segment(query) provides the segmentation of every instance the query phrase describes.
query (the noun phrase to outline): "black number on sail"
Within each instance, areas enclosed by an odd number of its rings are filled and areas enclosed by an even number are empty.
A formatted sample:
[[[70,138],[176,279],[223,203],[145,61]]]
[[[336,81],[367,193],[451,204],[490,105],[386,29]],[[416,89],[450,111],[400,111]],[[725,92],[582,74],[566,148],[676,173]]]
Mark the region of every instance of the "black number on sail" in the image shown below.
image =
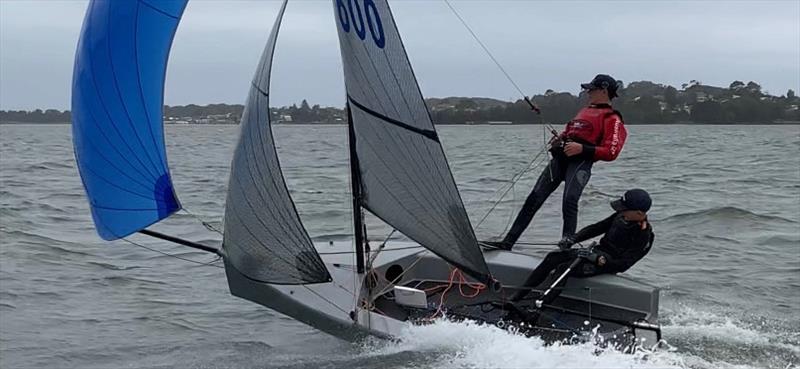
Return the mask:
[[[351,24],[357,36],[362,40],[366,40],[366,29],[364,16],[366,16],[366,26],[369,28],[372,39],[379,48],[384,48],[385,44],[385,36],[382,22],[374,0],[361,0],[363,6],[359,6],[359,0],[335,0],[339,21],[344,32],[349,33],[351,28]]]
[[[347,8],[342,0],[337,0],[336,3],[340,23],[342,27],[345,32],[349,32],[350,28],[350,22]]]
[[[367,23],[369,27],[372,37],[376,44],[380,48],[384,48],[385,44],[385,37],[381,19],[375,4],[373,0],[364,0],[364,9],[367,19]],[[379,37],[376,37],[376,31],[379,35]],[[373,26],[373,15],[375,24]]]
[[[350,13],[351,19],[353,22],[353,27],[356,33],[362,41],[364,40],[366,35],[364,24],[363,16],[360,8],[358,4],[358,0],[348,0],[348,9]],[[356,20],[356,11],[358,16]],[[355,7],[355,12],[353,11]]]

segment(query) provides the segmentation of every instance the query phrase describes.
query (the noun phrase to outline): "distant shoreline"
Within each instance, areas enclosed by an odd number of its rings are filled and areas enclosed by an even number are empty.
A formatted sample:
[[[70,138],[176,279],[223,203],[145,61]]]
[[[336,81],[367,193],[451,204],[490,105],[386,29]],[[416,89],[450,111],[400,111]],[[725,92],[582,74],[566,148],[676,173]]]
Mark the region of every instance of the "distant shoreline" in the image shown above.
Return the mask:
[[[778,122],[768,122],[728,123],[699,123],[691,122],[669,123],[626,123],[627,126],[722,126],[735,125],[746,126],[760,125],[767,126],[800,125],[800,121],[780,121]],[[498,127],[540,125],[539,123],[521,124],[494,124],[484,123],[474,124],[452,123],[436,123],[435,126],[494,126]],[[62,125],[68,125],[72,123],[68,122],[48,122],[44,123],[28,122],[4,122],[0,121],[0,125],[7,125],[11,126],[20,125],[39,126]],[[272,124],[274,126],[344,126],[344,123],[281,123],[279,124]],[[238,126],[238,124],[218,124],[211,123],[207,124],[165,124],[164,127],[206,127],[211,126],[215,127],[226,126]]]

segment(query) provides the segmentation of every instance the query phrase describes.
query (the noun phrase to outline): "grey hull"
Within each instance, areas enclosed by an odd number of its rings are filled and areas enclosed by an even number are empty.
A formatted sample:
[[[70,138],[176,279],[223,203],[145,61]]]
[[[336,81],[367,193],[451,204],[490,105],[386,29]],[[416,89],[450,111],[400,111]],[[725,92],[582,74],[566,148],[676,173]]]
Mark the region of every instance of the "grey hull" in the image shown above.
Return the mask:
[[[394,273],[401,268],[405,272],[397,285],[419,286],[425,283],[447,283],[451,269],[443,260],[413,243],[405,242],[390,242],[375,258],[373,265],[374,274],[369,283],[364,283],[366,275],[358,275],[353,265],[352,242],[331,242],[315,244],[331,274],[334,282],[311,285],[279,285],[263,283],[249,279],[226,262],[225,266],[231,294],[255,302],[327,333],[346,340],[357,340],[368,335],[390,338],[398,336],[412,321],[406,310],[390,301],[380,298],[368,299],[378,292],[391,291],[388,281],[390,267],[394,266]],[[554,304],[555,309],[563,309],[577,316],[605,316],[657,328],[659,289],[620,275],[602,275],[583,279],[573,278],[569,280],[562,294]],[[541,259],[525,253],[493,250],[485,252],[485,257],[493,276],[502,282],[507,295],[520,285]],[[616,334],[623,327],[607,324],[610,333]],[[482,297],[489,299],[501,296],[487,290]],[[447,300],[456,301],[458,296],[452,297]]]

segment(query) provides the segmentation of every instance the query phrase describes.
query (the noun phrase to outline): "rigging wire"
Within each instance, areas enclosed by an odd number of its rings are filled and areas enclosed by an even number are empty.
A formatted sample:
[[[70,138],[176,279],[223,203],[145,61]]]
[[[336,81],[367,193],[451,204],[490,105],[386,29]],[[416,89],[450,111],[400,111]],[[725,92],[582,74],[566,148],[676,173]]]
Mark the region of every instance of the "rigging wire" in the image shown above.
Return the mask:
[[[538,108],[533,105],[521,89],[509,74],[503,67],[479,38],[477,35],[462,17],[450,3],[449,0],[443,0],[445,3],[464,26],[476,41],[495,64],[513,86],[519,93],[527,103],[531,105],[532,108],[538,112]]]
[[[540,166],[543,163],[537,163],[537,161],[543,162],[543,160],[539,160],[544,152],[547,152],[546,147],[543,147],[529,162],[523,169],[513,175],[511,179],[509,184],[505,187],[505,191],[501,186],[502,193],[500,196],[476,225],[475,228],[479,228],[482,223],[486,220],[491,213],[500,203],[507,194],[513,187],[515,183],[521,179],[527,172]]]
[[[186,207],[182,207],[182,209],[185,213],[194,218],[202,224],[207,230],[223,235],[223,232],[218,229],[211,224],[205,221],[200,217],[189,211]]]
[[[467,30],[473,38],[502,73],[533,111],[537,113],[539,117],[539,123],[543,124],[540,110],[526,95],[481,39],[477,35],[473,29],[453,6],[449,0],[442,0]],[[506,196],[510,190],[514,189],[514,185],[525,173],[538,167],[541,163],[534,166],[534,163],[541,154],[546,151],[546,143],[542,149],[531,161],[528,165],[519,172],[513,176],[510,184],[503,192],[499,199],[494,203],[490,209],[477,224],[475,227],[477,229],[485,220],[488,216]],[[507,230],[511,223],[510,218],[504,229],[503,233]]]
[[[349,313],[338,305],[331,301],[325,297],[304,284],[300,286],[302,286],[310,292],[326,302],[334,307],[346,315],[349,315]]]
[[[221,256],[217,256],[212,260],[208,262],[202,262],[182,257],[174,254],[170,254],[150,247],[144,245],[133,241],[126,238],[122,238],[121,240],[138,247],[169,257],[196,264],[202,266],[211,266],[220,268],[224,268],[223,267],[214,263],[218,262],[221,258]]]
[[[418,245],[416,246],[411,246],[382,249],[383,252],[399,251],[413,249],[421,249],[425,246]],[[338,255],[351,254],[355,254],[355,251],[333,251],[331,252],[317,252],[321,255]],[[369,251],[373,254],[380,252],[380,250]]]

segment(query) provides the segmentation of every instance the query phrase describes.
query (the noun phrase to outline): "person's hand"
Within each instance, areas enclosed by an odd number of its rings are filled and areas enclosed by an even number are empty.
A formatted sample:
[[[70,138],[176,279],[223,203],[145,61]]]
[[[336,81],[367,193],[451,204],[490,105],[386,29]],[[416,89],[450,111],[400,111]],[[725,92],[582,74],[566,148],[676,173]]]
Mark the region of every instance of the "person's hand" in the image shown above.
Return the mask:
[[[605,265],[607,261],[606,257],[602,255],[597,258],[597,265],[599,266],[603,266]]]
[[[568,156],[573,156],[581,154],[583,151],[583,145],[579,143],[573,142],[568,142],[564,147],[564,153]]]
[[[558,248],[562,250],[566,250],[571,248],[576,242],[574,238],[574,236],[568,235],[562,238],[557,244]]]
[[[586,249],[582,249],[578,250],[577,256],[586,260],[593,264],[598,264],[598,261],[599,255],[593,252],[591,249],[585,248]]]

